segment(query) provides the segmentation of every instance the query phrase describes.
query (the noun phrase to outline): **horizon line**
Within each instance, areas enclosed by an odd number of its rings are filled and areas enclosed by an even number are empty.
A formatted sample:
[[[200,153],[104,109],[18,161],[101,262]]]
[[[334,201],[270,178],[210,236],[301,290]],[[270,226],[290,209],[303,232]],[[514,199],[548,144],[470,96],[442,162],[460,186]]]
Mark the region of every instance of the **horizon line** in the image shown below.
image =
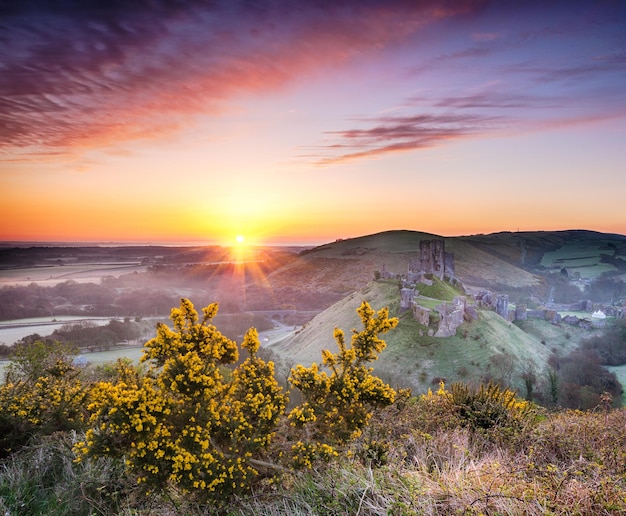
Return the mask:
[[[76,247],[85,247],[89,246],[98,247],[151,247],[238,247],[237,243],[228,244],[203,240],[110,240],[105,239],[101,240],[0,240],[0,247],[23,246]],[[496,235],[496,234],[509,233],[515,234],[572,232],[577,231],[619,236],[626,236],[626,234],[579,228],[568,228],[570,229],[547,230],[542,229],[532,230],[501,230],[489,232],[479,232],[467,234],[451,235],[440,235],[421,230],[401,229],[390,229],[361,235],[345,237],[339,237],[332,239],[313,242],[286,242],[251,243],[246,245],[250,247],[313,247],[325,245],[336,242],[371,236],[383,233],[398,232],[402,231],[431,234],[443,238],[449,238]]]

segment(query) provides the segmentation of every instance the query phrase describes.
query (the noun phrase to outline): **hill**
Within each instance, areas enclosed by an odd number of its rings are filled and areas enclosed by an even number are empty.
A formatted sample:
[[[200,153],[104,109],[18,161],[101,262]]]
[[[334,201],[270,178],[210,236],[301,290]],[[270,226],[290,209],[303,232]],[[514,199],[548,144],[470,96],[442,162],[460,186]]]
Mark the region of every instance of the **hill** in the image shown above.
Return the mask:
[[[373,281],[375,271],[385,270],[389,276],[405,274],[409,264],[418,254],[420,241],[438,239],[444,240],[446,251],[454,253],[455,277],[463,283],[456,290],[449,284],[434,278],[433,286],[417,286],[423,297],[418,303],[431,310],[444,301],[451,302],[455,295],[466,295],[472,304],[471,293],[484,289],[509,294],[513,302],[531,300],[539,304],[547,302],[555,281],[562,281],[563,262],[583,280],[595,277],[602,272],[620,273],[621,255],[626,254],[626,237],[585,231],[506,233],[449,238],[409,231],[391,231],[330,243],[302,253],[297,259],[271,274],[267,280],[273,285],[297,284],[304,290],[338,297],[335,302],[304,325],[300,330],[269,347],[287,364],[320,362],[322,348],[334,349],[333,332],[337,326],[347,334],[360,323],[355,309],[365,300],[374,308],[389,307],[391,315],[400,318],[399,326],[385,337],[388,347],[374,366],[377,374],[397,385],[406,385],[423,392],[441,380],[469,382],[495,378],[522,389],[524,374],[536,374],[538,381],[544,380],[550,356],[555,352],[566,353],[591,333],[578,327],[560,326],[538,319],[512,323],[496,314],[492,309],[477,308],[478,320],[465,321],[452,337],[437,338],[416,321],[411,310],[401,311],[398,279]],[[572,285],[573,290],[583,297],[583,291]]]
[[[523,331],[517,326],[506,321],[492,311],[481,310],[477,321],[464,323],[453,337],[437,338],[428,335],[428,329],[416,322],[411,311],[401,311],[397,284],[386,282],[371,282],[365,287],[352,293],[312,319],[293,335],[271,346],[271,350],[281,357],[285,365],[320,363],[322,349],[336,350],[333,334],[335,328],[342,328],[348,338],[353,328],[360,329],[360,322],[356,310],[363,300],[376,309],[389,306],[390,316],[399,317],[399,325],[384,337],[388,347],[374,365],[376,374],[396,385],[408,386],[422,392],[443,380],[447,382],[463,380],[471,383],[490,376],[504,379],[509,383],[521,387],[522,383],[520,375],[524,370],[544,371],[551,352],[541,341],[539,337]]]
[[[445,250],[454,253],[456,276],[469,289],[487,289],[519,296],[532,296],[547,301],[551,288],[546,276],[559,273],[564,268],[582,281],[594,278],[603,272],[612,272],[626,280],[626,236],[579,230],[548,232],[499,233],[458,237],[441,237],[433,234],[404,230],[395,230],[329,243],[303,252],[294,260],[268,274],[264,285],[250,283],[247,287],[248,300],[270,299],[302,309],[324,308],[366,285],[373,278],[374,272],[382,269],[399,274],[405,273],[410,260],[419,253],[419,243],[424,240],[444,240]]]

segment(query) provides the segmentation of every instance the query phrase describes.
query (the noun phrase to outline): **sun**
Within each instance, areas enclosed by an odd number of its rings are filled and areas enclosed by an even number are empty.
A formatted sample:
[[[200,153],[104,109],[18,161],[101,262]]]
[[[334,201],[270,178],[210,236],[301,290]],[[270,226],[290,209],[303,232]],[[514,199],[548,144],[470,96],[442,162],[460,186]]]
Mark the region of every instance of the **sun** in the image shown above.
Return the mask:
[[[235,239],[237,243],[241,244],[244,243],[245,239],[246,238],[242,235],[237,235]]]

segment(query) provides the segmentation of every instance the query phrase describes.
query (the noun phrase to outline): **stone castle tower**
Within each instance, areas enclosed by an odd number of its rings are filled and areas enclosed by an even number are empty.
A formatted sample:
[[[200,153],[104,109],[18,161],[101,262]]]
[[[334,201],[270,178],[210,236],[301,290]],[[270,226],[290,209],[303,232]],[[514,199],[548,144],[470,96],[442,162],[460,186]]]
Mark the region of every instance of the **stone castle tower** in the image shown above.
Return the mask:
[[[408,271],[409,278],[415,278],[425,274],[431,274],[443,281],[444,276],[454,277],[454,254],[445,252],[445,244],[444,240],[422,240],[419,244],[419,252],[418,257],[410,261]]]

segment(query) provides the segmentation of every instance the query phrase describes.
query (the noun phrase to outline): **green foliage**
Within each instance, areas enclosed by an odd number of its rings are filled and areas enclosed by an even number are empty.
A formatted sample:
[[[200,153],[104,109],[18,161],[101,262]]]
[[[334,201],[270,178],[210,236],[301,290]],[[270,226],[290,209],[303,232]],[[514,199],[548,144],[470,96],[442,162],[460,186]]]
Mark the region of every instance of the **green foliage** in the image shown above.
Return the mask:
[[[72,364],[71,348],[61,343],[49,344],[41,342],[35,342],[31,344],[18,346],[12,363],[7,367],[5,383],[0,386],[0,455],[4,455],[16,450],[27,443],[31,437],[50,434],[57,431],[82,428],[84,424],[84,401],[86,392],[79,377],[79,372]]]
[[[49,343],[40,340],[30,343],[20,344],[15,346],[11,357],[11,364],[6,368],[5,379],[7,383],[32,379],[44,376],[49,372],[52,372],[58,364],[71,364],[77,348],[70,344],[58,342]]]
[[[614,322],[611,326],[607,328],[603,335],[592,337],[583,341],[581,347],[586,350],[592,350],[597,353],[603,365],[617,366],[626,364],[626,320],[622,319]]]
[[[399,320],[389,317],[387,308],[376,312],[364,301],[357,310],[363,325],[363,331],[353,330],[350,348],[346,345],[343,331],[336,328],[334,336],[340,352],[334,354],[327,349],[322,352],[323,365],[329,370],[330,375],[315,364],[308,368],[299,365],[291,371],[290,383],[301,392],[304,399],[303,403],[293,409],[289,415],[290,424],[302,431],[306,442],[299,441],[293,446],[294,460],[298,466],[310,466],[313,458],[329,458],[337,454],[333,446],[343,444],[359,435],[371,416],[372,409],[393,403],[396,393],[394,389],[372,374],[373,369],[365,365],[375,360],[387,344],[378,336],[394,328]]]
[[[191,302],[183,298],[179,308],[172,311],[173,330],[162,324],[157,327],[157,336],[146,344],[143,361],[151,361],[146,375],[140,375],[135,368],[120,363],[117,383],[99,382],[94,389],[90,406],[92,428],[87,432],[85,441],[76,447],[81,456],[124,456],[129,469],[147,489],[165,490],[172,483],[184,492],[194,492],[198,497],[216,500],[250,487],[257,472],[252,463],[271,441],[276,425],[285,408],[286,398],[276,380],[272,363],[261,360],[256,354],[259,344],[257,330],[249,329],[242,345],[250,356],[236,368],[228,380],[222,373],[222,366],[235,363],[238,358],[237,345],[218,331],[210,322],[217,312],[217,303],[204,308],[201,322]]]
[[[600,405],[603,393],[608,393],[612,398],[616,406],[621,406],[622,387],[614,373],[608,371],[601,363],[600,358],[594,350],[584,349],[577,349],[562,357],[555,356],[552,362],[558,372],[558,383],[559,405],[564,408],[581,409],[591,409]]]
[[[516,391],[501,387],[497,384],[491,382],[487,384],[481,384],[477,389],[473,389],[462,383],[451,384],[450,391],[451,401],[454,405],[464,425],[466,425],[475,430],[479,429],[486,430],[496,427],[517,429],[526,422],[535,418],[535,414],[532,404],[517,397]]]

